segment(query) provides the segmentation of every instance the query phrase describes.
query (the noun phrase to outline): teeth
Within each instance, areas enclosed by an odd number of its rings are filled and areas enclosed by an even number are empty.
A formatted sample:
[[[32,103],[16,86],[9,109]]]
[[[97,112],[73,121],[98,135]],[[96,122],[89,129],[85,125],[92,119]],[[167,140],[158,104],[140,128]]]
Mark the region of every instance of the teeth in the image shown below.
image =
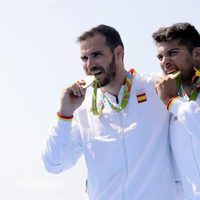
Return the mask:
[[[84,80],[86,84],[82,86],[82,87],[86,89],[87,88],[92,85],[92,84],[94,80],[95,76],[90,76],[92,75],[86,77],[82,80]]]
[[[177,73],[175,72],[180,71],[176,68],[172,68],[169,70],[165,69],[165,70],[167,73],[168,74]]]
[[[95,72],[95,76],[101,74],[103,72],[97,72],[96,74]]]
[[[166,73],[169,74],[174,73],[176,71],[174,70],[167,70]]]
[[[173,79],[177,78],[181,73],[181,71],[177,71],[173,72],[167,75],[169,77]]]

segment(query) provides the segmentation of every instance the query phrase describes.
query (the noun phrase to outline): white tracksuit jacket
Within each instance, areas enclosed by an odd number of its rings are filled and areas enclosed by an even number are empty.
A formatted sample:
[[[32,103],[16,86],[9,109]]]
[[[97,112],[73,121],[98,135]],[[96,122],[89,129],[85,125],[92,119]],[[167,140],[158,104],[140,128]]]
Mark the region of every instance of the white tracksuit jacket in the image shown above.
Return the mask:
[[[173,152],[182,181],[186,200],[200,200],[200,94],[196,100],[197,101],[189,101],[181,97],[175,100],[172,105],[170,110],[173,115],[171,118],[170,128],[170,132],[171,144]]]
[[[88,195],[90,200],[174,200],[176,191],[175,184],[171,153],[169,143],[168,126],[169,128],[169,113],[157,95],[151,77],[142,78],[137,73],[133,80],[130,97],[127,105],[125,109],[118,113],[112,110],[109,104],[105,102],[103,113],[101,117],[95,116],[90,112],[91,104],[91,97],[87,98],[80,108],[76,110],[73,121],[69,122],[57,120],[51,128],[45,143],[43,154],[43,160],[48,171],[54,173],[58,173],[73,166],[83,153],[85,158],[88,170]],[[137,96],[145,93],[147,100],[139,104]],[[112,103],[116,105],[116,97],[107,93],[106,95]],[[118,96],[121,101],[123,94],[123,85]]]

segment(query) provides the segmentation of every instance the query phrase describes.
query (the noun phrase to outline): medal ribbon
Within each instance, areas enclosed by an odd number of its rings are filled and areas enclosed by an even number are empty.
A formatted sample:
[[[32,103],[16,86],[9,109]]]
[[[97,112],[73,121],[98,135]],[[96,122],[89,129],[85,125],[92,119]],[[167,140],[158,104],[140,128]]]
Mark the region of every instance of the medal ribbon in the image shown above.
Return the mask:
[[[118,107],[112,104],[106,96],[104,91],[102,91],[102,94],[100,98],[99,104],[97,107],[97,88],[98,86],[101,87],[99,82],[97,78],[95,77],[94,83],[94,87],[92,99],[92,108],[91,110],[94,115],[96,115],[100,116],[102,113],[104,106],[103,102],[106,100],[113,110],[118,113],[126,107],[127,105],[130,94],[132,83],[133,78],[136,73],[137,72],[133,69],[132,69],[128,72],[127,73],[125,83],[122,100],[120,106],[121,107]]]
[[[197,100],[196,99],[198,96],[200,92],[200,66],[196,67],[194,67],[195,73],[194,77],[192,79],[192,84],[193,82],[192,88],[193,88],[191,92],[191,94],[189,100],[189,101],[193,100]],[[182,78],[182,74],[176,78],[177,85],[179,89],[179,94],[180,96],[184,96],[183,92],[184,94],[184,92],[183,88],[181,84]]]

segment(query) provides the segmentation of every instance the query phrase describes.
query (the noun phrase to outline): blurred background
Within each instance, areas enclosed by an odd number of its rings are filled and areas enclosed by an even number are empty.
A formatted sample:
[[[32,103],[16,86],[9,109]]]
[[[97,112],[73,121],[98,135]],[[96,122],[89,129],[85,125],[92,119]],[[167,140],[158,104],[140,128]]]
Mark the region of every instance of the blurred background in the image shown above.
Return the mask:
[[[44,168],[41,158],[41,150],[44,139],[50,125],[58,109],[61,92],[64,87],[85,76],[80,59],[79,47],[75,39],[85,31],[101,23],[115,27],[121,35],[125,48],[125,64],[127,69],[134,68],[141,73],[147,73],[153,71],[160,71],[151,34],[161,26],[166,26],[178,22],[190,22],[200,31],[200,0],[185,1],[177,0],[160,1],[156,0],[149,1],[141,0],[108,0],[97,1],[87,0],[83,1],[71,0],[0,0],[0,161],[0,200],[12,200],[16,199],[25,200],[45,199],[52,200],[80,200],[84,198],[85,182],[87,174],[83,157],[75,167],[58,175],[49,174]]]

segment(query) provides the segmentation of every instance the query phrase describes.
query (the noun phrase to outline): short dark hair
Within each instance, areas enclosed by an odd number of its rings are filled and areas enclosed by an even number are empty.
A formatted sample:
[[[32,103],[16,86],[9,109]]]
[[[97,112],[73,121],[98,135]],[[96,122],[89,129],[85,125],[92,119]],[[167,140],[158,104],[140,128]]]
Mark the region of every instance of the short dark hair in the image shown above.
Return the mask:
[[[153,40],[154,38],[155,43],[166,42],[174,40],[179,40],[179,44],[186,46],[190,52],[196,47],[200,47],[200,35],[199,33],[194,26],[188,23],[176,23],[171,26],[159,28],[157,31],[152,34]]]
[[[124,48],[123,42],[122,41],[120,35],[117,30],[112,27],[102,24],[100,25],[99,25],[90,29],[90,30],[83,33],[82,35],[77,38],[77,42],[80,42],[85,40],[91,37],[93,37],[97,34],[100,34],[104,36],[106,40],[106,45],[110,47],[111,50],[113,50],[119,45],[120,45]]]

